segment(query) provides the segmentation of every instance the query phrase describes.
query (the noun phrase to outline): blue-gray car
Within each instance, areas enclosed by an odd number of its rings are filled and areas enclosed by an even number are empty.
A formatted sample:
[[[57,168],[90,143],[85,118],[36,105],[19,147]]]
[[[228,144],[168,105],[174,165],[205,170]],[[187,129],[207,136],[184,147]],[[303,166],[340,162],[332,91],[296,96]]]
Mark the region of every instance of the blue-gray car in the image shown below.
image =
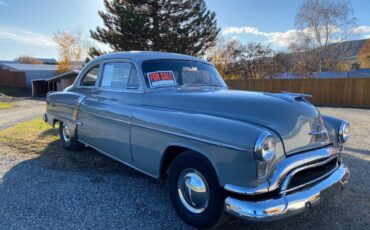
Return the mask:
[[[340,192],[348,182],[350,174],[342,159],[343,146],[349,137],[350,126],[346,121],[321,114],[306,98],[310,95],[290,93],[266,93],[230,90],[212,64],[202,59],[180,54],[144,51],[140,52],[120,52],[103,55],[88,63],[82,70],[73,84],[62,92],[50,93],[47,97],[47,109],[43,119],[53,126],[58,122],[62,146],[69,150],[76,150],[88,146],[151,177],[167,179],[170,198],[179,217],[188,224],[200,228],[208,228],[216,225],[224,214],[229,213],[249,221],[267,221],[285,218],[305,211]]]

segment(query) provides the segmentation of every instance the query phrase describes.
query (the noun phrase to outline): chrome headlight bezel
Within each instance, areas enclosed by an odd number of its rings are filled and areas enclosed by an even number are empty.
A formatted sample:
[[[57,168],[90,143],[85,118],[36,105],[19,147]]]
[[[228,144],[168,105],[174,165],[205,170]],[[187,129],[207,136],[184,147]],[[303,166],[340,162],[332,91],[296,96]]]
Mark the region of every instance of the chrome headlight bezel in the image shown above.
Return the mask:
[[[350,124],[347,122],[342,122],[342,124],[340,126],[338,133],[338,140],[340,143],[344,143],[348,141],[350,132]]]
[[[274,137],[270,132],[264,131],[258,138],[255,144],[254,153],[255,151],[255,156],[257,161],[270,162],[275,158],[276,152],[275,154],[276,148],[276,141]]]
[[[256,173],[257,179],[261,179],[265,178],[268,174],[271,167],[271,165],[275,158],[276,154],[276,142],[275,138],[272,134],[267,131],[263,131],[259,136],[256,141],[254,148],[254,152],[256,163]]]

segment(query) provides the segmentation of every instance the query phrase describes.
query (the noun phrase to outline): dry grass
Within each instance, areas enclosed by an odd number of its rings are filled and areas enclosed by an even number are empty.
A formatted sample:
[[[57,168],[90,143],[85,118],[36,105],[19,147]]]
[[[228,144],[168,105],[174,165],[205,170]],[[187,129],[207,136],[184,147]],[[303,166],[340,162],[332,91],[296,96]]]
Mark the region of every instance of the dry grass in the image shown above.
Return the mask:
[[[11,104],[6,102],[1,102],[0,100],[0,110],[3,109],[8,109],[12,107],[12,105]]]
[[[10,128],[0,131],[0,143],[1,143],[17,150],[23,153],[32,154],[37,154],[42,152],[49,143],[58,140],[58,134],[57,129],[53,129],[47,124],[42,121],[42,119],[35,119],[30,121],[21,123],[14,126]]]
[[[80,151],[68,151],[63,148],[59,140],[59,133],[57,128],[51,128],[49,124],[45,123],[39,118],[33,120],[21,123],[7,129],[0,131],[0,148],[5,148],[11,150],[6,154],[9,154],[16,158],[34,158],[40,160],[46,167],[59,170],[78,171],[94,170],[107,171],[127,170],[121,164],[102,155],[91,149],[84,149]]]

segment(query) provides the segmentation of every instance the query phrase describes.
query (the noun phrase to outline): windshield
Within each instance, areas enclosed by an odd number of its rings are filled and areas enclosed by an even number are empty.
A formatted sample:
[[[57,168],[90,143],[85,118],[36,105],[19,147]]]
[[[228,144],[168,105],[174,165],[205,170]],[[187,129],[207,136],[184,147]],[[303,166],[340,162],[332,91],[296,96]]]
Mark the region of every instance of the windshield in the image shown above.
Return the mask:
[[[194,61],[178,60],[154,60],[143,62],[142,67],[144,74],[145,80],[149,88],[170,87],[174,87],[204,86],[221,87],[226,87],[226,85],[217,71],[212,65]]]

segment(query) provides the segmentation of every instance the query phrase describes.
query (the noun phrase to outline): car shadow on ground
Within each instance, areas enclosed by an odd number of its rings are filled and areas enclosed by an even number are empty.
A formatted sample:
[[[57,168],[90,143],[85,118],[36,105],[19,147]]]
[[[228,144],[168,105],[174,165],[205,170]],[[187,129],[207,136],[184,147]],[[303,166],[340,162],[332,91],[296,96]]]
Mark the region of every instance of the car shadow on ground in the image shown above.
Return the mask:
[[[5,229],[18,228],[69,228],[120,229],[124,228],[133,229],[186,229],[191,227],[186,225],[176,216],[169,199],[166,183],[152,178],[136,171],[89,148],[73,152],[64,150],[59,141],[52,141],[34,158],[20,162],[7,171],[0,184],[0,226]],[[332,201],[323,203],[318,207],[306,213],[282,221],[267,223],[250,223],[228,215],[223,223],[217,229],[322,229],[335,228],[342,229],[346,228],[365,229],[369,222],[369,213],[365,211],[370,209],[369,186],[366,176],[359,168],[369,170],[369,163],[355,157],[344,157],[352,170],[352,180],[347,189],[343,192],[343,196],[335,197]],[[48,131],[40,135],[56,135]],[[366,150],[362,154],[369,154]]]

